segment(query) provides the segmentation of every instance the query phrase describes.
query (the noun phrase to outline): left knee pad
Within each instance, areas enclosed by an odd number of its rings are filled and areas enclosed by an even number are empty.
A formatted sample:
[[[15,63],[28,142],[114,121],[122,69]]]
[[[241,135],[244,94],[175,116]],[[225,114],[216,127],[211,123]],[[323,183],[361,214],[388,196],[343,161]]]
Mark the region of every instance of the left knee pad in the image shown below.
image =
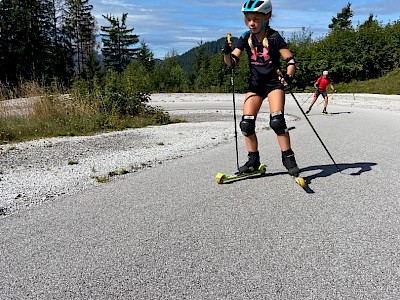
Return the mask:
[[[276,134],[283,134],[288,131],[285,120],[283,112],[279,111],[270,114],[270,127],[274,130]]]

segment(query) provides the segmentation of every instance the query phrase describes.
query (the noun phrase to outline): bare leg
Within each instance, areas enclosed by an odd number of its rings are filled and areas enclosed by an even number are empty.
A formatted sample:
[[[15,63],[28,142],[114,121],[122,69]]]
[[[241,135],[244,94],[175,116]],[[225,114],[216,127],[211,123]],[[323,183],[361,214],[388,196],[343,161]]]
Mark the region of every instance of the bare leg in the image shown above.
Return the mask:
[[[263,101],[261,97],[254,93],[250,92],[246,94],[243,109],[243,115],[249,115],[254,116],[256,117],[261,107]],[[253,134],[253,135],[245,137],[245,142],[248,152],[254,152],[258,151],[258,140],[256,134]]]
[[[311,111],[312,107],[315,103],[319,95],[317,95],[317,92],[314,92],[313,97],[313,99],[309,107],[309,108],[306,113],[309,113]]]
[[[271,91],[268,96],[269,105],[270,111],[270,113],[277,112],[281,111],[283,114],[284,110],[285,100],[285,95],[283,90],[277,89],[272,91]],[[287,133],[277,135],[278,143],[282,152],[290,149],[291,147],[290,137],[288,132],[285,132]]]
[[[294,153],[291,148],[291,144],[289,132],[281,133],[277,134],[278,143],[280,147],[282,156],[282,162],[285,167],[288,171],[289,174],[296,177],[299,176],[300,171],[297,165],[295,158]],[[270,109],[270,113],[279,112],[284,113],[285,95],[283,90],[274,90],[269,93],[268,97]]]
[[[323,109],[325,112],[328,104],[328,97],[327,95],[324,99],[324,109]]]

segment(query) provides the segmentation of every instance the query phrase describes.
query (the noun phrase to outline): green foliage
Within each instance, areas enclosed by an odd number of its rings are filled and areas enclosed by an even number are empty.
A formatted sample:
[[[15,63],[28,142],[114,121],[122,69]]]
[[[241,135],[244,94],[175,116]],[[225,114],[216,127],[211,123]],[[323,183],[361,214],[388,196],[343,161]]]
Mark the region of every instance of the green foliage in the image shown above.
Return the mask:
[[[201,44],[196,50],[196,55],[194,63],[194,72],[193,76],[194,80],[194,91],[203,91],[208,89],[212,84],[212,78],[208,75],[210,75],[210,66],[211,64],[210,59],[210,55],[206,52],[204,47]]]
[[[118,72],[122,72],[132,59],[136,58],[139,49],[129,48],[139,42],[138,35],[132,33],[134,29],[128,29],[126,24],[127,12],[122,15],[121,21],[113,16],[103,16],[106,20],[110,22],[110,26],[101,26],[102,35],[102,41],[104,45],[102,49],[102,53],[104,57],[104,62],[108,70],[114,70]]]
[[[126,73],[124,72],[121,77],[116,71],[108,71],[104,79],[104,87],[98,86],[97,88],[101,91],[96,93],[100,97],[99,101],[100,105],[100,110],[105,114],[119,117],[120,116],[134,116],[141,113],[142,103],[148,102],[149,98],[149,94],[141,91],[140,87],[144,85],[144,81],[140,81],[140,69],[144,70],[144,67],[139,64],[135,64],[128,68]],[[132,72],[135,67],[140,67]],[[143,80],[145,80],[145,76],[142,76]],[[139,72],[135,74],[138,70]]]
[[[362,81],[380,77],[392,70],[399,67],[399,48],[400,44],[399,21],[385,26],[379,23],[371,16],[366,22],[359,24],[356,29],[336,30],[332,31],[324,38],[316,41],[312,41],[304,34],[302,39],[298,37],[289,40],[289,47],[294,53],[299,62],[299,66],[296,74],[294,84],[300,90],[312,85],[321,74],[323,70],[329,70],[331,79],[336,83],[343,82],[347,83],[358,80]]]
[[[151,51],[146,43],[143,42],[142,41],[141,46],[137,54],[137,58],[139,61],[145,68],[147,72],[151,72],[154,70],[155,64],[154,55]]]
[[[342,30],[351,29],[351,25],[352,23],[350,19],[352,18],[354,14],[352,10],[351,9],[351,3],[348,3],[346,7],[343,8],[341,12],[337,14],[337,17],[332,17],[332,22],[328,27],[334,31],[338,30]]]
[[[66,0],[65,3],[63,16],[64,22],[61,27],[63,28],[63,37],[66,41],[65,42],[67,49],[73,57],[75,75],[80,75],[84,73],[87,67],[87,63],[91,56],[95,55],[95,34],[96,26],[94,18],[91,12],[93,6],[89,4],[89,0],[82,0],[78,1],[74,0]]]
[[[179,63],[176,51],[172,51],[168,53],[163,62],[157,65],[156,66],[152,75],[152,79],[153,91],[158,92],[187,92],[190,90],[189,86],[189,82],[188,75],[183,69]]]
[[[343,83],[335,84],[335,88],[336,88],[342,93],[360,93],[383,94],[387,94],[400,95],[400,67],[379,78],[369,80],[365,81],[357,81],[355,80],[348,83]]]
[[[0,81],[11,88],[27,81],[37,81],[44,85],[57,81],[64,85],[69,84],[74,71],[74,61],[77,70],[81,71],[85,70],[87,58],[92,54],[95,42],[93,33],[95,28],[93,18],[90,12],[92,7],[87,5],[87,1],[77,1],[67,0],[62,5],[59,1],[27,0],[5,0],[0,2]]]

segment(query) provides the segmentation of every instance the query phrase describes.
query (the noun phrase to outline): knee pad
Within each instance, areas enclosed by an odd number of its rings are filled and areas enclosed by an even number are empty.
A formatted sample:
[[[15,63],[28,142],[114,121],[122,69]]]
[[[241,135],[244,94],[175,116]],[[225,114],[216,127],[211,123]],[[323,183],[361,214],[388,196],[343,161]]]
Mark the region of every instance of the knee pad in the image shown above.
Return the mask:
[[[250,136],[254,134],[255,134],[255,123],[256,117],[254,116],[248,115],[244,115],[242,116],[242,120],[240,123],[240,128],[244,136]]]
[[[288,131],[285,120],[283,112],[279,111],[270,114],[270,127],[274,130],[276,134],[283,134]]]

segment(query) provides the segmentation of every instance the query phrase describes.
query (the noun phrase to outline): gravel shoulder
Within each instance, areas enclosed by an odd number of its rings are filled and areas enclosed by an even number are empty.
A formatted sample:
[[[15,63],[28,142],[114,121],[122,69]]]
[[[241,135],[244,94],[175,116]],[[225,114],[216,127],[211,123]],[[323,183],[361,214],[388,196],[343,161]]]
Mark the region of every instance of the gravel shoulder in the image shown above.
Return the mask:
[[[189,122],[135,129],[83,137],[68,137],[44,139],[0,146],[0,215],[5,216],[55,199],[59,196],[67,194],[72,195],[78,194],[83,190],[100,185],[102,181],[115,180],[125,174],[139,171],[144,168],[153,167],[166,161],[194,154],[230,141],[234,138],[232,124],[232,94],[153,94],[149,104],[163,107],[174,117],[185,118]],[[400,112],[400,95],[340,94],[331,95],[331,101],[334,105]],[[299,101],[303,103],[312,98],[307,94],[295,94]],[[242,95],[237,95],[236,102],[240,103],[243,99]],[[268,120],[268,113],[259,116]],[[287,116],[287,120],[296,121],[292,116]],[[269,130],[266,125],[257,130]]]

